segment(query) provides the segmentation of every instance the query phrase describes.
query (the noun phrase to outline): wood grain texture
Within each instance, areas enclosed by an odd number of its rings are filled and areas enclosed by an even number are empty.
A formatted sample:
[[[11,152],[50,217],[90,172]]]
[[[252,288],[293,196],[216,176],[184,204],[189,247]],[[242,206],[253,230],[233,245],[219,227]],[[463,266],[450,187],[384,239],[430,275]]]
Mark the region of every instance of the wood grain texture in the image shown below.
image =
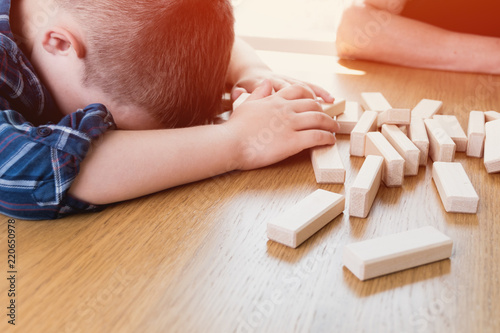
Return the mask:
[[[416,176],[406,178],[402,188],[381,187],[367,220],[343,214],[294,250],[266,239],[266,222],[318,188],[344,194],[353,183],[365,158],[349,157],[349,135],[337,135],[339,150],[348,171],[345,185],[317,185],[309,154],[304,152],[273,166],[248,172],[236,172],[175,188],[150,196],[113,206],[100,213],[76,216],[57,221],[17,221],[19,288],[19,319],[16,332],[217,332],[249,331],[262,332],[494,332],[500,331],[500,228],[499,217],[500,175],[486,173],[482,159],[467,158],[464,153],[457,153],[456,161],[462,163],[480,198],[478,214],[445,213],[431,176],[431,161]],[[362,91],[381,91],[397,107],[411,108],[424,98],[443,100],[442,114],[456,114],[461,124],[466,124],[470,110],[500,110],[500,77],[496,76],[421,70],[356,61],[338,61],[333,58],[262,52],[264,58],[274,70],[323,86],[336,95],[360,103]],[[347,244],[422,227],[430,224],[454,240],[455,251],[450,259],[361,282],[342,266],[342,250]],[[6,218],[0,218],[0,253],[6,254]],[[6,304],[7,285],[0,281],[0,303]],[[7,332],[5,317],[0,323],[0,331]]]

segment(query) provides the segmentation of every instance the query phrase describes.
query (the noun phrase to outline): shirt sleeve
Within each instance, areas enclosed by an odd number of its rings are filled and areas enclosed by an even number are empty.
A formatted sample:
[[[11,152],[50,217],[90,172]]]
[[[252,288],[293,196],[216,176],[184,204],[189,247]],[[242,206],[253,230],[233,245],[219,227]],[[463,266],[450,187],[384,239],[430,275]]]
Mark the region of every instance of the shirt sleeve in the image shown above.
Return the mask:
[[[71,214],[101,210],[104,206],[95,206],[76,199],[68,195],[68,191],[79,172],[81,163],[92,147],[93,143],[101,138],[105,132],[116,127],[110,112],[102,104],[93,104],[83,109],[66,116],[57,124],[49,124],[36,127],[26,121],[20,113],[10,110],[0,112],[0,213],[17,218],[31,220],[57,219]]]

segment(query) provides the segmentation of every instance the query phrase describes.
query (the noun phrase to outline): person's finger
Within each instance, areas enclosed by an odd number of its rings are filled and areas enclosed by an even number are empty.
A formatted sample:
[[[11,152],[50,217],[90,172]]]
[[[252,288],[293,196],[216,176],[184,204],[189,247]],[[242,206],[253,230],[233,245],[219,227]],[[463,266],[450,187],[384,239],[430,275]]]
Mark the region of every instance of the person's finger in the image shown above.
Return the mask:
[[[292,84],[284,80],[273,79],[272,81],[273,85],[274,91],[277,92],[281,90],[291,86]]]
[[[270,96],[272,93],[273,88],[271,82],[268,80],[264,80],[251,94],[247,101],[257,100],[260,99]]]
[[[295,130],[299,131],[308,130],[312,130],[317,129],[327,131],[331,133],[339,131],[339,126],[337,122],[332,118],[325,114],[321,112],[304,112],[295,115],[291,120],[291,125]]]
[[[306,83],[314,92],[316,95],[316,96],[321,98],[327,103],[332,103],[336,100],[335,99],[328,91],[321,87],[313,84],[307,83]]]
[[[309,148],[315,147],[317,146],[332,145],[336,143],[335,135],[328,131],[320,130],[307,130],[303,131],[297,132],[294,138],[291,143],[297,146],[295,147],[302,150]]]
[[[306,99],[298,99],[296,100],[288,101],[288,106],[296,112],[300,113],[301,112],[312,111],[316,111],[323,112],[322,106],[318,100]]]
[[[303,85],[298,84],[294,84],[281,90],[276,93],[278,95],[285,99],[290,100],[303,99],[305,98],[316,99],[316,97],[314,93],[310,88]]]
[[[243,88],[239,87],[234,87],[231,93],[231,97],[232,101],[236,101],[243,93],[247,93],[247,90]]]

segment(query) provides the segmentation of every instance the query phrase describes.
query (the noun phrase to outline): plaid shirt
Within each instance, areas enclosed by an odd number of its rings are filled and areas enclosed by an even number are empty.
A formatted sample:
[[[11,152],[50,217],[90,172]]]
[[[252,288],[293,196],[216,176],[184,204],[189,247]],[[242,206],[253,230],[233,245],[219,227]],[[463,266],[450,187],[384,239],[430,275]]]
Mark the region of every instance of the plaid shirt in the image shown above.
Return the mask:
[[[67,192],[78,173],[80,164],[91,147],[92,142],[100,137],[106,131],[115,127],[112,116],[102,104],[94,104],[64,117],[60,114],[50,96],[36,75],[32,66],[14,41],[14,37],[9,25],[10,0],[0,0],[0,213],[17,218],[34,220],[59,218],[75,213],[98,210],[102,208],[78,200],[68,195]],[[63,118],[56,124],[51,122]]]

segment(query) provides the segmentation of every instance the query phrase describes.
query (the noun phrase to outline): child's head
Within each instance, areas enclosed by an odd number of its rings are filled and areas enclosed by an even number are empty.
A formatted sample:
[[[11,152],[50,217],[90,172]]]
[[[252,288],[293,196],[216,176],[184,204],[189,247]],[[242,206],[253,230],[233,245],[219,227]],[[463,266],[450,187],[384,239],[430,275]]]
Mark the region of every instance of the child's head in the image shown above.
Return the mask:
[[[98,88],[103,94],[114,101],[110,104],[136,107],[150,114],[161,127],[181,127],[205,123],[221,110],[222,96],[234,38],[232,6],[227,0],[55,0],[58,7],[74,19],[70,31],[76,37],[68,42],[83,45],[75,50],[82,62],[82,86]],[[49,49],[60,42],[46,42]],[[49,0],[27,0],[45,2]],[[58,22],[64,28],[65,24]]]

